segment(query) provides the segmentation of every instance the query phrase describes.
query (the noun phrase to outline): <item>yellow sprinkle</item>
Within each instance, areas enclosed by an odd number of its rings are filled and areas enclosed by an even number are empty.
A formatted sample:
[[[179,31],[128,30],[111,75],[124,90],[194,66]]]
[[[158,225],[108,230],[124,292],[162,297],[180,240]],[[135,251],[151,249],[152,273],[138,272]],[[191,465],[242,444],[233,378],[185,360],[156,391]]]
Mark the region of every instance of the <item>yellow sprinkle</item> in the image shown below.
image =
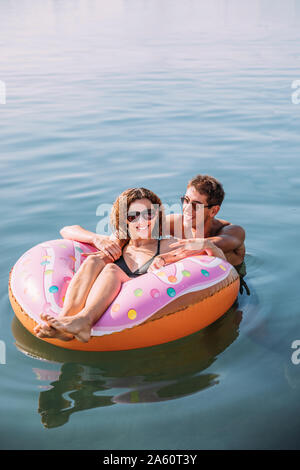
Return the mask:
[[[53,272],[53,270],[46,270],[45,273],[45,275],[52,274]]]
[[[156,274],[159,276],[163,276],[166,274],[162,271],[161,271]]]
[[[132,309],[128,311],[128,318],[132,320],[134,320],[136,318],[137,314],[137,312],[133,309]]]
[[[226,271],[226,268],[221,264],[218,266],[224,271]]]

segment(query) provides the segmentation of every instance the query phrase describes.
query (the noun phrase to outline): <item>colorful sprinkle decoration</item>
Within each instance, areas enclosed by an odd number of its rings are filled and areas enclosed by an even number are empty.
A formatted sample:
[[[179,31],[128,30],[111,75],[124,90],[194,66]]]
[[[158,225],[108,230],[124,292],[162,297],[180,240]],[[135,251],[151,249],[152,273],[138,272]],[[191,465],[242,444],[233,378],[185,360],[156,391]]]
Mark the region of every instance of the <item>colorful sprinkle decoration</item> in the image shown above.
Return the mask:
[[[53,270],[51,269],[47,270],[46,269],[44,274],[47,275],[54,273],[53,272]]]
[[[150,292],[150,296],[151,294],[152,298],[156,298],[160,297],[160,293],[158,289],[152,289]]]
[[[167,293],[170,297],[174,297],[176,294],[176,292],[174,288],[169,288],[167,289]]]
[[[136,310],[132,309],[131,308],[128,312],[128,317],[130,320],[134,320],[137,316],[137,314]]]
[[[203,269],[202,268],[201,272],[205,277],[209,277],[209,272]]]
[[[182,273],[182,275],[186,277],[190,277],[191,275],[190,271],[186,270],[183,270]]]
[[[50,293],[54,293],[58,292],[59,288],[56,286],[54,285],[50,287],[49,290]]]
[[[118,312],[120,309],[120,304],[116,303],[114,304],[113,305],[111,309],[112,312]]]
[[[169,276],[168,277],[168,281],[172,283],[175,283],[177,280],[176,276],[171,275]]]
[[[143,293],[143,290],[141,288],[137,288],[136,290],[135,288],[134,295],[137,297],[141,297]]]

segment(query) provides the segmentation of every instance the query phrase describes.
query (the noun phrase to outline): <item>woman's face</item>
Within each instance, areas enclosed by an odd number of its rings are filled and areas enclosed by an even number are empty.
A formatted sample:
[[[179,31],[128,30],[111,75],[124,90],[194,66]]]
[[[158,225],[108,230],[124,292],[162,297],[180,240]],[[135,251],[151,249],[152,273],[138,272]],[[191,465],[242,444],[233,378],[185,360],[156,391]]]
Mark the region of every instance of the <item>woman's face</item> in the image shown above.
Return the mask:
[[[152,204],[150,200],[145,198],[143,199],[137,200],[131,203],[128,209],[127,216],[127,221],[130,238],[135,239],[143,239],[152,238],[152,232],[158,217],[158,207]]]

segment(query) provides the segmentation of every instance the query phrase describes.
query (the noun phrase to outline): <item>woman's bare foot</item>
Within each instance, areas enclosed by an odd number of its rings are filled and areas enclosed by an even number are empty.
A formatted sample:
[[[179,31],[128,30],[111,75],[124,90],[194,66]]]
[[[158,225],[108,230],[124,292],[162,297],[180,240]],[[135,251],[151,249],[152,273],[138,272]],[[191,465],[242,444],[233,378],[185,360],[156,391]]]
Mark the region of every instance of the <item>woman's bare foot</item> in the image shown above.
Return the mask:
[[[74,335],[68,334],[64,332],[56,330],[52,327],[48,325],[37,325],[34,329],[34,331],[35,335],[39,338],[56,338],[65,341],[69,341],[73,339],[74,339]]]
[[[91,334],[91,326],[88,321],[87,318],[79,314],[69,317],[63,317],[55,318],[48,314],[43,313],[41,316],[42,319],[47,322],[50,327],[54,328],[58,332],[52,337],[59,337],[56,335],[62,333],[72,335],[77,339],[82,342],[88,342],[90,338]]]

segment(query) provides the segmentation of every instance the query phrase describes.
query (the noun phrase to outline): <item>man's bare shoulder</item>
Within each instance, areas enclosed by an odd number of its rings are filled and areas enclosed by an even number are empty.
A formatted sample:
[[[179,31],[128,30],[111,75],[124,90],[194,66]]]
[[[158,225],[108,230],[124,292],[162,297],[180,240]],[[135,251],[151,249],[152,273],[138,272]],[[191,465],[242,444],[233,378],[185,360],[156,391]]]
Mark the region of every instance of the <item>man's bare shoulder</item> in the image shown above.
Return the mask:
[[[220,222],[218,229],[218,235],[229,235],[234,236],[244,241],[245,237],[245,231],[243,227],[239,225],[233,224],[229,222],[224,220],[218,219],[218,222]]]

